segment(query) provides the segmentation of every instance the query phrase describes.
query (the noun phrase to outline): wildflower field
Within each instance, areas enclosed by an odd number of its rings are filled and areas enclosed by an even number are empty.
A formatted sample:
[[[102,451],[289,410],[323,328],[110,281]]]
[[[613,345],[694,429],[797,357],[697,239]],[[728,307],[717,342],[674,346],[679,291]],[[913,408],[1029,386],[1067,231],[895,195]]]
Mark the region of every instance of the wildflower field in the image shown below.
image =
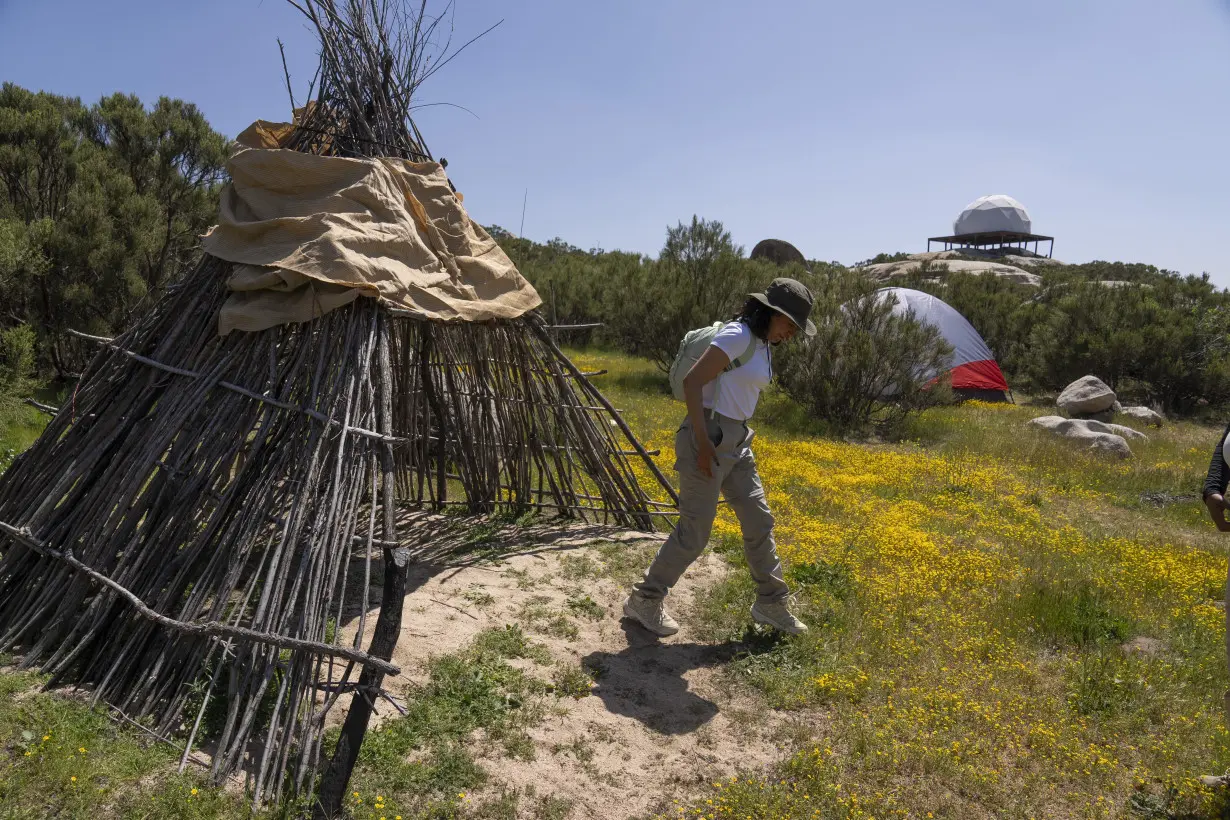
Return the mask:
[[[706,817],[1221,817],[1220,795],[1202,788],[1195,776],[1226,771],[1230,756],[1222,709],[1226,680],[1223,601],[1227,572],[1223,543],[1205,516],[1198,494],[1217,429],[1182,423],[1152,432],[1129,462],[1109,462],[1027,428],[1025,422],[1052,409],[976,403],[930,411],[913,423],[913,441],[894,445],[851,443],[816,436],[784,397],[767,396],[753,447],[776,519],[779,548],[811,632],[744,659],[742,671],[776,708],[802,710],[822,728],[775,772],[713,783],[711,796],[678,810],[679,815]],[[608,368],[603,386],[669,467],[681,405],[653,391],[654,369],[619,357],[577,353],[586,368]],[[742,627],[752,584],[736,571],[705,612],[717,629]],[[716,522],[712,546],[740,564],[739,526],[727,509]]]
[[[658,816],[698,818],[1185,818],[1229,816],[1221,792],[1203,787],[1197,777],[1230,769],[1223,701],[1227,683],[1224,636],[1225,542],[1207,520],[1197,495],[1217,428],[1184,422],[1150,431],[1131,461],[1106,461],[1026,427],[1027,419],[1054,412],[1040,406],[969,404],[930,411],[914,420],[904,443],[849,442],[829,437],[786,398],[769,393],[758,412],[754,450],[777,522],[777,539],[808,635],[779,640],[751,630],[746,613],[753,587],[742,566],[738,524],[723,506],[710,546],[734,567],[696,607],[676,614],[703,625],[707,639],[746,644],[724,671],[730,687],[750,689],[766,708],[791,713],[807,728],[777,764],[718,779]],[[174,772],[165,747],[137,754],[132,735],[76,705],[27,692],[36,676],[0,671],[0,817],[246,816],[241,800]],[[459,748],[474,727],[517,733],[460,703],[503,704],[511,680],[532,698],[536,685],[504,662],[530,651],[501,633],[465,654],[439,661],[413,715],[438,738],[439,795],[418,805],[357,786],[350,812],[357,817],[504,817],[467,808],[464,786],[478,777]],[[664,392],[665,380],[652,364],[613,354],[571,351],[583,369],[606,369],[599,384],[671,476],[673,436],[683,409]],[[407,755],[399,738],[416,733],[393,721],[364,754],[368,770]],[[549,816],[574,816],[561,804]]]

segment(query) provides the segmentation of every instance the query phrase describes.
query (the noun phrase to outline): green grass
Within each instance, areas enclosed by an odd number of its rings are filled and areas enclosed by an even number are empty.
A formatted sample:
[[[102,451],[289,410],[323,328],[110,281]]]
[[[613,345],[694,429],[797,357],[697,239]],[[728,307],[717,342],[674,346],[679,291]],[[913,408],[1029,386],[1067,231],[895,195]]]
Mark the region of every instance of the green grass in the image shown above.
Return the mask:
[[[552,663],[550,654],[515,625],[481,632],[464,651],[431,659],[428,682],[403,691],[407,712],[368,732],[346,806],[350,818],[495,818],[530,809],[545,817],[564,817],[569,803],[554,796],[504,790],[500,797],[477,804],[461,796],[490,782],[476,756],[475,733],[481,736],[480,744],[512,758],[534,760],[536,748],[524,730],[542,720],[549,695],[574,698],[588,696],[590,676],[581,667],[554,667],[550,683],[508,664],[511,659],[525,659],[546,666]],[[241,796],[207,786],[198,768],[177,776],[178,751],[136,732],[116,725],[101,711],[88,709],[76,700],[33,690],[41,680],[36,674],[0,672],[0,818],[26,819],[132,817],[200,819],[209,818],[291,818],[301,807],[287,804],[252,816]],[[328,749],[336,742],[337,729],[326,738]]]
[[[0,418],[0,473],[6,468],[16,456],[25,451],[38,437],[46,426],[48,419],[46,415],[29,406],[21,405]]]
[[[1131,636],[1131,623],[1127,618],[1117,613],[1113,603],[1106,593],[1087,581],[1059,581],[1034,579],[1016,601],[1016,618],[1050,645],[1057,646],[1069,644],[1082,648],[1095,648],[1110,644],[1121,644]]]
[[[552,679],[557,695],[579,699],[589,695],[593,685],[594,679],[590,671],[580,664],[558,664],[553,674]]]
[[[113,817],[179,818],[183,820],[249,817],[248,807],[239,796],[205,786],[202,768],[192,766],[182,775],[176,774],[179,752],[134,730],[118,727],[104,711],[87,709],[80,701],[55,694],[34,691],[42,679],[35,674],[10,672],[0,673],[0,817],[16,820],[54,818],[89,820]],[[275,811],[258,813],[255,817],[291,817],[295,807],[285,806]]]
[[[470,585],[472,586],[462,593],[462,598],[468,602],[478,607],[484,607],[489,606],[495,603],[495,598],[483,588],[477,585]]]
[[[966,453],[1026,465],[1030,471],[1071,487],[1084,487],[1111,495],[1117,505],[1140,509],[1148,503],[1140,500],[1145,493],[1158,493],[1173,496],[1198,494],[1218,430],[1207,425],[1189,421],[1170,421],[1161,429],[1147,427],[1134,419],[1119,417],[1114,422],[1140,431],[1149,437],[1149,441],[1128,441],[1135,457],[1125,462],[1114,462],[1086,451],[1071,442],[1027,425],[1035,417],[1060,414],[1056,408],[1017,404],[990,409],[961,406],[935,408],[909,421],[906,436],[917,444],[942,453]],[[1183,513],[1176,519],[1185,523],[1195,523]],[[1194,506],[1189,503],[1178,507],[1185,513]]]
[[[812,630],[790,639],[753,626],[747,609],[754,597],[737,534],[716,530],[712,549],[733,569],[680,614],[704,640],[734,648],[719,668],[718,685],[756,705],[737,718],[751,732],[766,708],[790,709],[805,726],[768,771],[750,770],[714,789],[715,773],[696,767],[703,794],[683,807],[687,816],[786,818],[866,816],[1164,818],[1228,816],[1224,798],[1201,788],[1193,776],[1230,768],[1230,735],[1223,726],[1222,695],[1229,684],[1218,601],[1224,594],[1226,539],[1211,528],[1196,495],[1219,429],[1186,421],[1151,431],[1127,462],[1107,461],[1025,425],[1047,408],[962,406],[933,409],[910,422],[907,441],[872,446],[835,442],[782,395],[770,391],[755,419],[763,469],[798,613]],[[562,557],[560,571],[573,593],[565,603],[531,597],[519,614],[520,625],[480,633],[464,651],[431,660],[424,683],[404,691],[408,715],[387,720],[365,743],[348,808],[355,819],[565,817],[567,801],[490,782],[481,762],[485,753],[532,761],[536,749],[526,730],[547,717],[552,698],[584,697],[603,669],[554,663],[533,632],[575,641],[578,621],[610,616],[587,593],[586,581],[605,577],[625,586],[640,577],[657,544],[606,543]],[[241,799],[174,774],[175,750],[153,743],[70,700],[33,692],[35,676],[5,672],[0,684],[0,817],[246,817]],[[672,436],[683,407],[666,394],[664,376],[651,364],[603,352],[582,352],[585,366],[612,371],[596,380],[648,445],[664,450],[659,465],[670,474]],[[528,518],[472,528],[467,551],[495,555],[499,526],[526,526]],[[490,593],[476,587],[462,594],[474,606],[488,605]],[[555,751],[581,760],[593,750],[574,743]],[[1148,637],[1154,649],[1134,652],[1131,640]],[[510,570],[525,589],[535,582]],[[808,456],[784,469],[796,451]]]
[[[548,606],[550,599],[545,596],[533,596],[522,605],[517,614],[517,619],[535,632],[558,638],[573,640],[579,636],[579,630],[574,621],[563,611]]]
[[[752,629],[746,609],[754,597],[735,534],[717,529],[711,547],[734,569],[683,615],[713,642],[738,641],[742,649],[720,670],[730,685],[751,684],[771,706],[799,710],[816,730],[767,774],[749,771],[683,807],[687,816],[779,818],[876,816],[1227,817],[1224,798],[1201,788],[1194,776],[1230,767],[1230,742],[1221,709],[1227,679],[1222,617],[1212,606],[1224,593],[1226,539],[1212,528],[1197,496],[1219,428],[1183,420],[1145,431],[1151,440],[1132,443],[1133,459],[1109,461],[1026,424],[1054,408],[968,405],[932,409],[911,421],[902,442],[856,446],[835,442],[779,394],[769,392],[757,412],[758,454],[799,614],[813,627],[806,637],[783,639]],[[657,390],[653,365],[603,353],[584,352],[584,366],[612,371],[603,388],[668,464],[679,404]],[[627,579],[644,569],[644,557],[601,554],[602,573]],[[795,451],[812,453],[813,461],[782,465]],[[1148,652],[1133,651],[1137,636],[1155,641]]]
[[[519,805],[525,796],[511,793],[476,808],[466,803],[462,795],[488,784],[488,776],[477,759],[474,736],[479,735],[478,747],[494,748],[504,756],[533,761],[536,751],[525,730],[543,719],[546,693],[555,687],[507,663],[511,659],[527,659],[546,665],[551,657],[516,625],[482,631],[461,653],[435,657],[429,662],[429,682],[405,689],[407,714],[389,720],[367,735],[353,780],[349,807],[355,817],[451,818],[500,817],[505,804]],[[373,813],[377,797],[382,807]]]
[[[551,795],[538,796],[533,786],[527,786],[524,791],[513,789],[503,789],[500,795],[482,802],[467,813],[467,818],[474,820],[518,820],[523,817],[531,817],[537,820],[564,820],[569,817],[572,807],[571,801]]]

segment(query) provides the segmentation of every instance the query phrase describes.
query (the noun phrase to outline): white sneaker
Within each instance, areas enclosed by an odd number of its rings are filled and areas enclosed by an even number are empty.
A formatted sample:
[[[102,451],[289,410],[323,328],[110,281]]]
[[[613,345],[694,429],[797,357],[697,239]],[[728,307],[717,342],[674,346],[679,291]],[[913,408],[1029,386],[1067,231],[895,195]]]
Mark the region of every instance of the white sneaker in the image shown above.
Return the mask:
[[[659,636],[668,636],[679,632],[679,624],[665,611],[662,599],[648,599],[633,593],[623,602],[623,611],[625,616],[639,623],[646,629]]]
[[[795,635],[802,634],[808,631],[808,627],[791,613],[787,605],[783,602],[762,603],[758,601],[751,606],[751,615],[757,623],[768,625],[782,632]]]

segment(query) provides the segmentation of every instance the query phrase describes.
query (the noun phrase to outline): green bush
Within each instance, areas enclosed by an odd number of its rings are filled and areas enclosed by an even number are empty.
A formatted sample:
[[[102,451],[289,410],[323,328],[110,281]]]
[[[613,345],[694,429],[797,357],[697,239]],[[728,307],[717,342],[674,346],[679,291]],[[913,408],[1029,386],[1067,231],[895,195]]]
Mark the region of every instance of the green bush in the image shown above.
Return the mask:
[[[702,220],[694,216],[690,225],[681,223],[670,229],[658,261],[635,265],[624,264],[609,270],[608,282],[612,289],[606,303],[606,338],[621,350],[651,359],[665,372],[676,354],[680,340],[689,330],[721,320],[728,320],[738,313],[749,293],[762,289],[779,270],[767,262],[747,260],[720,222]]]
[[[11,423],[23,398],[29,395],[33,387],[33,378],[35,371],[35,334],[27,325],[20,325],[0,332],[0,428]]]
[[[813,339],[785,346],[775,361],[776,374],[785,392],[814,415],[843,432],[864,432],[873,427],[885,434],[894,435],[908,415],[950,399],[951,392],[935,375],[946,371],[952,351],[935,328],[892,313],[895,301],[875,298],[876,285],[854,271],[833,267],[826,275],[809,280],[816,298],[812,316],[818,331]]]
[[[148,110],[136,97],[115,93],[87,107],[78,99],[27,90],[6,82],[0,86],[0,302],[5,308],[0,327],[28,324],[37,336],[40,365],[63,377],[80,371],[96,349],[66,335],[68,328],[108,335],[118,334],[198,258],[198,237],[214,221],[226,154],[226,138],[212,130],[198,109],[189,103],[162,97]]]
[[[557,239],[543,245],[512,236],[496,226],[490,229],[543,298],[545,315],[562,324],[603,323],[602,329],[570,334],[566,341],[580,345],[594,343],[653,360],[665,372],[687,330],[734,316],[747,296],[782,274],[804,280],[817,292],[816,321],[829,323],[805,356],[788,347],[779,355],[778,372],[790,371],[790,393],[814,415],[842,429],[898,424],[904,416],[943,398],[945,393],[912,376],[927,371],[939,355],[933,335],[911,323],[889,318],[884,310],[860,298],[878,288],[858,271],[831,264],[778,268],[765,261],[747,259],[720,222],[695,218],[670,228],[658,259],[620,252],[585,251]],[[931,263],[893,284],[933,293],[962,313],[986,340],[1014,390],[1025,393],[1055,393],[1084,374],[1096,374],[1122,395],[1125,403],[1156,404],[1168,412],[1186,414],[1208,403],[1211,412],[1230,403],[1230,294],[1214,287],[1207,276],[1185,277],[1147,265],[1102,262],[1034,267],[1043,285],[1034,287],[999,277],[945,271],[943,261]],[[880,400],[884,387],[899,387],[891,402]],[[881,254],[870,262],[903,259],[903,254]]]

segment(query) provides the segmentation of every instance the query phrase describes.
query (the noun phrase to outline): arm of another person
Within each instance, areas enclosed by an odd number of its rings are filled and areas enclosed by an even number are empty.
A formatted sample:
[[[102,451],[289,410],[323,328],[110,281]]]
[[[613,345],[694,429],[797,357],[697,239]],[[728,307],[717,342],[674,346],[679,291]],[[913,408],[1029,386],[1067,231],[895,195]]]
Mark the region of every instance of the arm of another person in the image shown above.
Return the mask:
[[[1225,492],[1230,480],[1230,466],[1226,462],[1223,444],[1226,436],[1230,434],[1230,425],[1228,425],[1215,447],[1203,489],[1203,500],[1214,523],[1221,532],[1230,531],[1230,525],[1225,516],[1226,509]]]
[[[703,387],[722,374],[730,361],[729,356],[719,348],[711,345],[685,376],[683,384],[687,413],[695,438],[698,456],[697,463],[699,470],[705,475],[712,478],[712,464],[716,462],[716,449],[707,436],[702,395]]]

